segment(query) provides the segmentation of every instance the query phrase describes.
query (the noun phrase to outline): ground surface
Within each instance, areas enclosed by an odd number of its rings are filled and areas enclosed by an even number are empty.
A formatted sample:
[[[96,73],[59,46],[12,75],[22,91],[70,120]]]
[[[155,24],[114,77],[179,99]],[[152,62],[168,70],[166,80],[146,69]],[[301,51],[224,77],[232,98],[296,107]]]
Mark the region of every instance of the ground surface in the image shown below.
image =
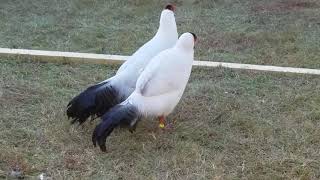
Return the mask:
[[[170,118],[174,128],[171,132],[159,132],[156,121],[146,120],[139,124],[136,132],[132,134],[124,129],[117,129],[107,141],[108,154],[102,153],[91,145],[91,134],[96,123],[86,123],[83,127],[71,126],[65,115],[65,107],[70,98],[91,84],[113,75],[117,67],[93,65],[77,65],[45,64],[26,62],[17,62],[13,59],[1,59],[0,60],[1,85],[0,112],[0,179],[14,168],[21,169],[26,177],[34,177],[44,172],[55,178],[95,179],[103,176],[108,179],[272,179],[320,179],[320,130],[320,80],[318,76],[314,76],[229,70],[225,69],[205,69],[195,68],[182,100]]]
[[[319,58],[320,54],[320,1],[316,0],[180,0],[174,0],[178,7],[176,15],[179,32],[192,31],[198,34],[200,40],[197,49],[196,58],[202,60],[275,65],[316,68],[320,68]],[[103,53],[129,55],[145,42],[152,37],[156,30],[161,9],[167,1],[153,0],[137,0],[133,1],[117,0],[112,1],[96,0],[23,0],[0,0],[0,47],[22,48]]]
[[[116,130],[108,140],[108,154],[102,153],[91,145],[91,133],[97,122],[87,123],[83,126],[71,126],[65,115],[66,104],[71,98],[89,85],[109,77],[115,73],[117,66],[44,64],[29,62],[18,62],[14,59],[0,58],[0,178],[5,178],[13,169],[17,169],[31,179],[43,172],[56,179],[97,179],[103,177],[110,179],[320,179],[320,80],[318,76],[314,76],[215,69],[195,68],[183,98],[176,110],[169,118],[174,125],[174,129],[169,132],[159,131],[156,121],[146,120],[140,123],[136,133],[132,134],[122,129]],[[196,52],[196,58],[202,60],[275,65],[301,67],[320,68],[320,2],[316,0],[200,0],[174,0],[178,6],[177,21],[179,32],[192,31],[197,33],[200,39]],[[150,38],[155,33],[160,12],[165,1],[156,0],[116,1],[88,0],[23,0],[0,0],[0,47],[71,51],[129,55]]]

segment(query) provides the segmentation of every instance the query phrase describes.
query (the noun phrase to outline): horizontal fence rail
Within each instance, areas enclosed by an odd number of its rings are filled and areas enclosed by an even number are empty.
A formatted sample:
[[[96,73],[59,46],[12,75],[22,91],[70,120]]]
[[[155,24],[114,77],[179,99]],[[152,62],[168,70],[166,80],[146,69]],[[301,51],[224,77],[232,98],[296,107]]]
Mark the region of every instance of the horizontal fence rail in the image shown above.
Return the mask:
[[[82,63],[105,64],[120,64],[127,60],[129,56],[99,54],[85,53],[68,52],[52,51],[32,50],[24,49],[20,49],[0,48],[0,56],[5,57],[27,58],[30,59],[45,62],[75,63]],[[289,73],[312,74],[316,75],[320,75],[320,69],[295,68],[291,67],[285,67],[262,65],[232,63],[218,62],[206,61],[194,61],[193,65],[203,67],[222,67],[234,69],[254,70],[259,71],[280,72]]]

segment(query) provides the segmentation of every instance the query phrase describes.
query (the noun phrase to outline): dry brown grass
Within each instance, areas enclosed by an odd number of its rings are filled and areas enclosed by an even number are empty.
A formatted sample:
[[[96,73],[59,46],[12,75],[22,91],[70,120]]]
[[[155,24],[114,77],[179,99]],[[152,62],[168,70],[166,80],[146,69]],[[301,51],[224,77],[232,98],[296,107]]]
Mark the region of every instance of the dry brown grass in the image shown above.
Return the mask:
[[[65,115],[65,107],[70,98],[88,86],[114,74],[117,66],[43,64],[30,62],[17,62],[13,59],[0,58],[0,178],[8,178],[7,174],[14,169],[21,171],[26,178],[33,179],[43,172],[56,179],[247,179],[320,179],[319,163],[320,155],[320,84],[318,76],[314,76],[246,71],[234,71],[226,69],[212,69],[198,68],[194,69],[183,99],[169,119],[174,125],[174,130],[162,133],[157,127],[156,121],[146,120],[140,123],[136,132],[132,134],[122,129],[117,129],[108,140],[108,153],[104,154],[92,146],[90,138],[96,122],[87,123],[83,126],[71,126]],[[319,68],[320,31],[320,3],[315,0],[298,1],[294,0],[223,0],[205,1],[193,0],[183,1],[173,1],[178,5],[177,20],[179,32],[192,31],[198,34],[200,40],[196,50],[196,59],[204,60]],[[154,34],[158,20],[158,16],[164,1],[155,0],[119,1],[81,0],[59,1],[14,0],[1,2],[0,11],[0,47],[6,47],[119,54],[130,54]]]
[[[263,5],[261,4],[254,6],[252,10],[255,12],[261,12],[265,13],[266,12],[272,12],[291,11],[295,11],[302,10],[306,9],[319,8],[319,3],[318,3],[315,1],[307,1],[289,0],[281,0],[277,1],[265,2]]]
[[[320,179],[319,163],[320,145],[319,137],[320,119],[319,78],[314,76],[246,71],[235,71],[224,69],[195,68],[183,98],[173,114],[168,118],[174,127],[172,131],[163,132],[158,129],[156,121],[145,120],[139,124],[137,131],[132,134],[124,129],[117,129],[108,140],[108,153],[102,153],[91,145],[91,134],[96,122],[87,123],[83,126],[71,126],[65,115],[65,106],[69,99],[88,85],[110,76],[115,72],[116,67],[89,65],[72,65],[25,63],[2,59],[0,69],[3,85],[3,95],[0,102],[0,152],[0,176],[6,177],[7,173],[16,168],[20,169],[26,177],[33,178],[43,172],[56,179],[68,178],[99,179],[103,177],[109,179],[301,179]]]

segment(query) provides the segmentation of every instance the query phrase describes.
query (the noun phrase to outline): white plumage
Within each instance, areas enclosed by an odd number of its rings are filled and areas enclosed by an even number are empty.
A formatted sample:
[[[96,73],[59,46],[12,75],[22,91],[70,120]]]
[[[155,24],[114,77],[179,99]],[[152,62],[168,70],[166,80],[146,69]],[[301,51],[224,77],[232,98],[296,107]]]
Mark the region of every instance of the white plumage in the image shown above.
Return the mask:
[[[118,70],[114,81],[111,82],[112,85],[119,88],[119,90],[124,96],[128,97],[132,92],[135,88],[136,81],[143,70],[153,57],[163,50],[170,48],[177,42],[178,36],[176,24],[173,11],[166,9],[164,9],[161,14],[160,21],[160,25],[158,30],[156,34],[152,39],[137,50]]]
[[[158,31],[153,38],[137,50],[118,70],[115,76],[90,87],[71,100],[68,105],[67,112],[68,117],[72,119],[72,123],[77,122],[81,123],[85,122],[87,118],[91,116],[96,117],[100,117],[112,107],[125,99],[134,91],[136,82],[139,76],[145,67],[153,57],[163,50],[173,47],[177,40],[178,36],[176,24],[173,10],[175,9],[173,5],[167,5],[161,14]]]
[[[172,112],[180,100],[182,96],[190,76],[194,55],[194,43],[197,37],[192,33],[183,33],[177,42],[174,47],[163,51],[153,58],[138,78],[134,92],[123,102],[113,108],[102,117],[102,121],[96,128],[93,134],[93,142],[95,146],[97,141],[102,151],[106,151],[105,143],[106,139],[115,127],[122,124],[131,127],[135,127],[136,124],[141,117],[155,116],[163,118]]]
[[[193,46],[194,39],[191,33],[184,33],[179,39],[176,45],[171,49],[165,50],[155,57],[152,60],[142,73],[137,81],[136,88],[132,95],[128,98],[128,102],[138,107],[138,110],[146,116],[167,116],[172,111],[179,101],[183,93],[190,75],[192,66],[194,53]]]

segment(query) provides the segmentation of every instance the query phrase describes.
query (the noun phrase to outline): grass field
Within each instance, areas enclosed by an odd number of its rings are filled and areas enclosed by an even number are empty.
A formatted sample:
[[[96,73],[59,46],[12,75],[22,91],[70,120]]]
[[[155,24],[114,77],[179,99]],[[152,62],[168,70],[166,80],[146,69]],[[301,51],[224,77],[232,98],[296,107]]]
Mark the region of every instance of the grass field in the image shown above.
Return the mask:
[[[178,7],[176,15],[179,32],[192,31],[198,34],[200,40],[197,49],[196,58],[202,60],[275,65],[316,68],[320,68],[319,58],[320,54],[320,1],[316,0],[185,0],[174,0]],[[100,0],[13,0],[0,0],[0,47],[73,51],[129,55],[145,42],[153,36],[158,25],[158,19],[162,8],[166,1],[154,0],[137,0],[133,1],[115,0],[104,1]]]
[[[194,68],[184,96],[175,111],[168,117],[174,128],[170,131],[164,132],[158,129],[156,120],[147,119],[140,123],[136,132],[132,134],[125,129],[117,129],[107,141],[107,153],[102,153],[91,145],[91,134],[98,120],[79,126],[72,126],[65,114],[66,105],[71,98],[89,85],[110,77],[116,72],[117,66],[40,63],[32,62],[27,59],[16,59],[0,57],[0,178],[8,178],[8,173],[15,169],[27,179],[33,179],[43,172],[54,179],[136,179],[297,179],[320,179],[320,76],[230,70],[221,68]],[[198,34],[200,41],[196,48],[196,59],[203,60],[315,68],[320,68],[320,1],[314,0],[174,0],[178,7],[176,18],[179,32],[192,31]],[[153,36],[158,25],[158,18],[164,4],[169,1],[151,0],[137,0],[133,1],[115,0],[110,1],[94,0],[0,0],[0,47],[87,52],[128,55]]]
[[[175,128],[171,131],[163,132],[157,128],[157,121],[144,120],[133,134],[124,129],[117,129],[107,141],[108,153],[101,153],[98,148],[93,148],[91,141],[91,134],[97,121],[80,126],[71,126],[65,114],[66,103],[73,96],[89,85],[111,76],[116,70],[117,66],[44,64],[31,62],[18,62],[11,59],[0,59],[1,82],[0,115],[0,177],[5,178],[7,173],[16,167],[24,172],[24,176],[31,179],[44,172],[55,179],[98,179],[102,177],[109,179],[320,179],[320,130],[320,78],[316,76],[229,70],[220,68],[214,69],[194,68],[191,78],[181,102],[169,119]]]

